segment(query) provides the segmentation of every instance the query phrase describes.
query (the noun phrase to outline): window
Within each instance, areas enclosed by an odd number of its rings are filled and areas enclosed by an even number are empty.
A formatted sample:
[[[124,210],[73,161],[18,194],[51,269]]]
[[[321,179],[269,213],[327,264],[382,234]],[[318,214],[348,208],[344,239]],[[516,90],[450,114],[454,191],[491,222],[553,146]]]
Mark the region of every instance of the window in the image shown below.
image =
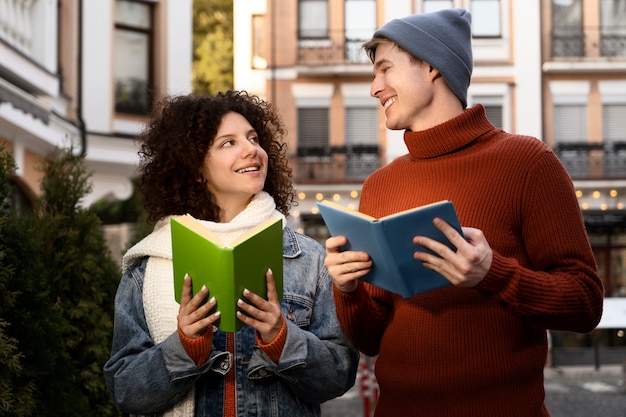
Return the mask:
[[[626,56],[626,26],[624,23],[626,20],[626,0],[602,0],[600,4],[601,26],[601,52],[602,56]]]
[[[586,177],[589,173],[589,157],[591,148],[586,143],[587,120],[586,115],[586,106],[582,104],[555,104],[554,109],[554,125],[555,151],[566,169],[572,177]]]
[[[299,39],[323,39],[328,38],[328,0],[299,0],[298,27],[298,35]]]
[[[345,122],[346,152],[346,178],[363,179],[379,167],[378,143],[377,130],[377,108],[370,106],[368,107],[346,107],[345,112],[346,118]]]
[[[117,0],[115,12],[114,55],[115,110],[119,112],[138,114],[145,114],[150,111],[152,98],[151,93],[152,88],[151,71],[152,19],[152,7],[148,4],[125,0]]]
[[[552,57],[580,57],[584,55],[583,33],[582,22],[582,7],[581,0],[552,0]]]
[[[453,7],[453,0],[422,0],[422,13],[432,12]],[[417,8],[416,6],[416,10],[418,10]]]
[[[304,157],[309,156],[329,156],[328,142],[329,134],[329,107],[299,107],[297,111],[298,127],[297,131],[298,137],[298,155]]]
[[[364,42],[370,39],[372,34],[376,29],[376,0],[345,0],[345,25],[346,61],[351,62],[369,62],[369,59],[361,47]]]
[[[330,157],[329,139],[330,135],[330,114],[331,100],[334,90],[334,86],[330,83],[294,83],[292,86],[292,92],[296,101],[297,115],[297,152],[299,158],[308,157],[317,157],[314,159],[319,159],[319,157]]]
[[[472,15],[472,33],[474,38],[497,38],[501,37],[501,9],[500,0],[472,0],[470,6],[470,11]]]
[[[582,104],[558,104],[554,106],[554,138],[557,143],[570,142],[586,142],[587,123],[586,110],[586,106]]]
[[[489,121],[497,128],[504,129],[503,100],[502,96],[476,96],[472,98],[473,102],[481,103],[485,108],[486,115]]]
[[[252,38],[251,42],[252,48],[252,58],[251,60],[253,69],[263,69],[267,68],[267,60],[265,56],[265,37],[264,35],[265,15],[252,15]]]
[[[622,142],[626,143],[626,118],[624,117],[626,114],[626,103],[618,104],[620,103],[611,103],[609,104],[604,104],[602,112],[603,133],[604,141],[609,143],[618,142]]]
[[[626,81],[620,80],[599,80],[598,87],[602,100],[602,132],[604,147],[604,176],[626,178],[626,119],[624,116],[626,113]]]
[[[626,103],[608,103],[603,105],[602,110],[603,136],[604,142],[604,172],[606,176],[615,177],[622,177],[626,176],[626,119],[624,116],[626,113]]]

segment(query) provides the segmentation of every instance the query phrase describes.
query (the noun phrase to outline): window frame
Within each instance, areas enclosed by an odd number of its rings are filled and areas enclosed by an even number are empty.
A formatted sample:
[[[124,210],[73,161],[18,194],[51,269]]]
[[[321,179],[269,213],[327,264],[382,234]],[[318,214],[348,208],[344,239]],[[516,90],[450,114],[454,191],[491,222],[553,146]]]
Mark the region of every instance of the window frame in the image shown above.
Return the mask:
[[[147,114],[152,110],[153,104],[155,86],[154,85],[154,60],[155,16],[154,4],[151,2],[136,0],[116,0],[115,5],[122,2],[129,3],[135,3],[143,5],[148,8],[149,18],[148,27],[119,22],[115,18],[114,23],[114,41],[113,46],[114,50],[118,49],[115,42],[116,35],[121,32],[134,33],[146,38],[146,86],[146,97],[145,108],[131,105],[127,106],[122,105],[118,99],[117,85],[119,77],[113,65],[113,72],[114,90],[113,95],[115,112],[124,114],[143,115]],[[113,59],[117,59],[116,55]]]
[[[328,39],[329,37],[330,26],[329,5],[328,0],[298,0],[298,25],[297,34],[299,40],[314,39]],[[315,21],[319,23],[323,21],[322,19],[315,19],[307,18],[304,11],[302,10],[305,3],[313,4],[316,3],[325,5],[325,10],[321,12],[325,13],[324,27],[314,28],[308,28],[302,23],[305,22]],[[314,32],[319,30],[319,34],[308,34],[304,32],[303,27],[308,31]]]

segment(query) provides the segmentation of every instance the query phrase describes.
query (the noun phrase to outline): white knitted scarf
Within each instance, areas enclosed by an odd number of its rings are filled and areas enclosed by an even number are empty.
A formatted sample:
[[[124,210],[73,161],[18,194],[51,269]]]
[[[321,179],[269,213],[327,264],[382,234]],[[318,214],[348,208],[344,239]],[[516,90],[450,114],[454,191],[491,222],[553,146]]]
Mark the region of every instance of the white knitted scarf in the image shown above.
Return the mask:
[[[122,270],[127,270],[136,260],[149,255],[144,278],[143,297],[144,311],[147,323],[151,336],[156,344],[160,343],[177,330],[177,317],[179,305],[175,300],[174,289],[170,227],[170,216],[157,222],[152,233],[127,251],[122,260]],[[226,223],[219,223],[208,221],[200,221],[218,235],[225,244],[232,242],[249,230],[271,217],[283,218],[283,227],[285,223],[284,216],[277,210],[273,198],[265,192],[259,192],[251,201],[249,205],[230,222]],[[185,398],[172,408],[163,414],[164,417],[193,417],[195,409],[195,390],[192,388]]]

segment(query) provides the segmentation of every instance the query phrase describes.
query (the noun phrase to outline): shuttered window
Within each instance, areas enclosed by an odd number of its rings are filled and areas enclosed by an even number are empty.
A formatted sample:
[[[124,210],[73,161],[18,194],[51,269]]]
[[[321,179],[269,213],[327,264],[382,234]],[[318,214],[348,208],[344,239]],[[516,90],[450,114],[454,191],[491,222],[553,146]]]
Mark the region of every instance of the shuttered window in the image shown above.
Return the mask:
[[[504,118],[503,97],[500,95],[475,95],[471,97],[472,103],[481,103],[485,108],[486,115],[489,121],[497,128],[504,129]]]
[[[575,178],[580,178],[587,177],[589,173],[589,150],[585,148],[561,146],[559,144],[565,144],[587,143],[587,129],[586,106],[582,104],[556,104],[554,107],[554,129],[555,149],[559,158],[571,176]]]
[[[346,177],[353,179],[363,179],[379,167],[378,139],[377,132],[377,107],[347,107],[345,110],[346,117],[345,121],[346,153]]]
[[[485,105],[486,116],[493,125],[498,128],[503,129],[503,109],[501,105]]]
[[[346,131],[346,144],[349,146],[353,144],[359,144],[378,145],[377,131],[377,110],[375,107],[363,108],[346,108],[346,119],[345,123]]]
[[[315,148],[327,148],[329,141],[329,109],[325,107],[302,107],[297,109],[298,127],[297,131],[298,135],[298,148],[306,149]]]
[[[587,142],[587,123],[586,106],[582,104],[560,104],[554,106],[554,138],[557,143],[570,142]]]
[[[603,107],[602,119],[603,125],[603,136],[605,142],[626,142],[626,104],[604,104]]]
[[[619,177],[623,178],[626,174],[626,104],[617,103],[603,104],[603,113],[602,117],[603,125],[603,134],[605,146],[604,163],[604,172],[606,176]]]

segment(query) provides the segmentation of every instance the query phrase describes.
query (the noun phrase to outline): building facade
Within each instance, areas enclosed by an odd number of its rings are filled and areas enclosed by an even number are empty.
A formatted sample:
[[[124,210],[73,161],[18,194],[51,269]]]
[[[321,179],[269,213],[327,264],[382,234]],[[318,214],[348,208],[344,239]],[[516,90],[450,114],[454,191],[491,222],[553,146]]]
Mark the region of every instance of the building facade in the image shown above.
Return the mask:
[[[283,116],[289,133],[289,155],[294,169],[298,192],[298,205],[294,211],[294,220],[306,233],[322,238],[326,232],[316,210],[315,202],[321,199],[332,199],[348,206],[358,207],[361,183],[369,173],[406,152],[401,132],[386,130],[383,110],[378,101],[370,96],[369,87],[372,77],[372,64],[361,49],[362,43],[370,38],[375,29],[394,17],[449,7],[464,7],[473,12],[474,49],[475,69],[469,96],[470,105],[477,102],[485,104],[490,117],[495,124],[508,130],[522,132],[539,137],[542,132],[541,113],[524,111],[526,107],[541,108],[541,77],[540,32],[529,33],[526,28],[514,24],[514,18],[523,20],[527,24],[539,24],[539,7],[527,7],[526,2],[461,0],[450,1],[382,0],[235,0],[235,87],[261,95],[275,104]]]
[[[626,133],[626,90],[625,0],[234,0],[235,32],[235,87],[255,93],[271,101],[282,114],[288,131],[289,158],[294,169],[298,201],[291,220],[300,230],[323,241],[328,235],[314,204],[321,199],[330,199],[357,209],[362,180],[374,170],[406,152],[401,132],[386,130],[383,110],[369,93],[373,67],[360,48],[377,28],[392,18],[450,7],[464,7],[472,12],[474,71],[468,97],[469,105],[483,103],[493,124],[510,132],[534,136],[543,140],[555,150],[572,176],[608,296],[620,296],[626,285],[626,237],[624,204],[626,200],[626,148],[623,143]],[[595,335],[554,334],[556,345],[574,349],[581,348],[587,356],[597,336],[608,346],[624,346],[624,337],[610,329]],[[565,355],[554,362],[568,360]]]
[[[86,206],[101,198],[127,199],[132,191],[131,177],[135,177],[138,159],[135,136],[141,130],[154,101],[164,94],[189,92],[191,87],[192,0],[31,0],[2,0],[0,4],[0,141],[12,151],[18,167],[14,180],[19,190],[16,201],[27,206],[31,197],[39,193],[40,174],[36,166],[55,148],[70,148],[86,155],[87,168],[92,174],[92,191],[81,203]]]
[[[621,328],[599,329],[589,335],[555,334],[555,347],[572,352],[572,358],[562,357],[561,361],[574,360],[573,356],[586,357],[591,353],[581,347],[602,346],[602,357],[596,360],[616,361],[624,357],[626,342],[626,269],[626,0],[541,0],[543,140],[553,148],[572,177],[607,297],[622,297],[624,307],[615,311],[606,307],[603,321],[616,321]]]

